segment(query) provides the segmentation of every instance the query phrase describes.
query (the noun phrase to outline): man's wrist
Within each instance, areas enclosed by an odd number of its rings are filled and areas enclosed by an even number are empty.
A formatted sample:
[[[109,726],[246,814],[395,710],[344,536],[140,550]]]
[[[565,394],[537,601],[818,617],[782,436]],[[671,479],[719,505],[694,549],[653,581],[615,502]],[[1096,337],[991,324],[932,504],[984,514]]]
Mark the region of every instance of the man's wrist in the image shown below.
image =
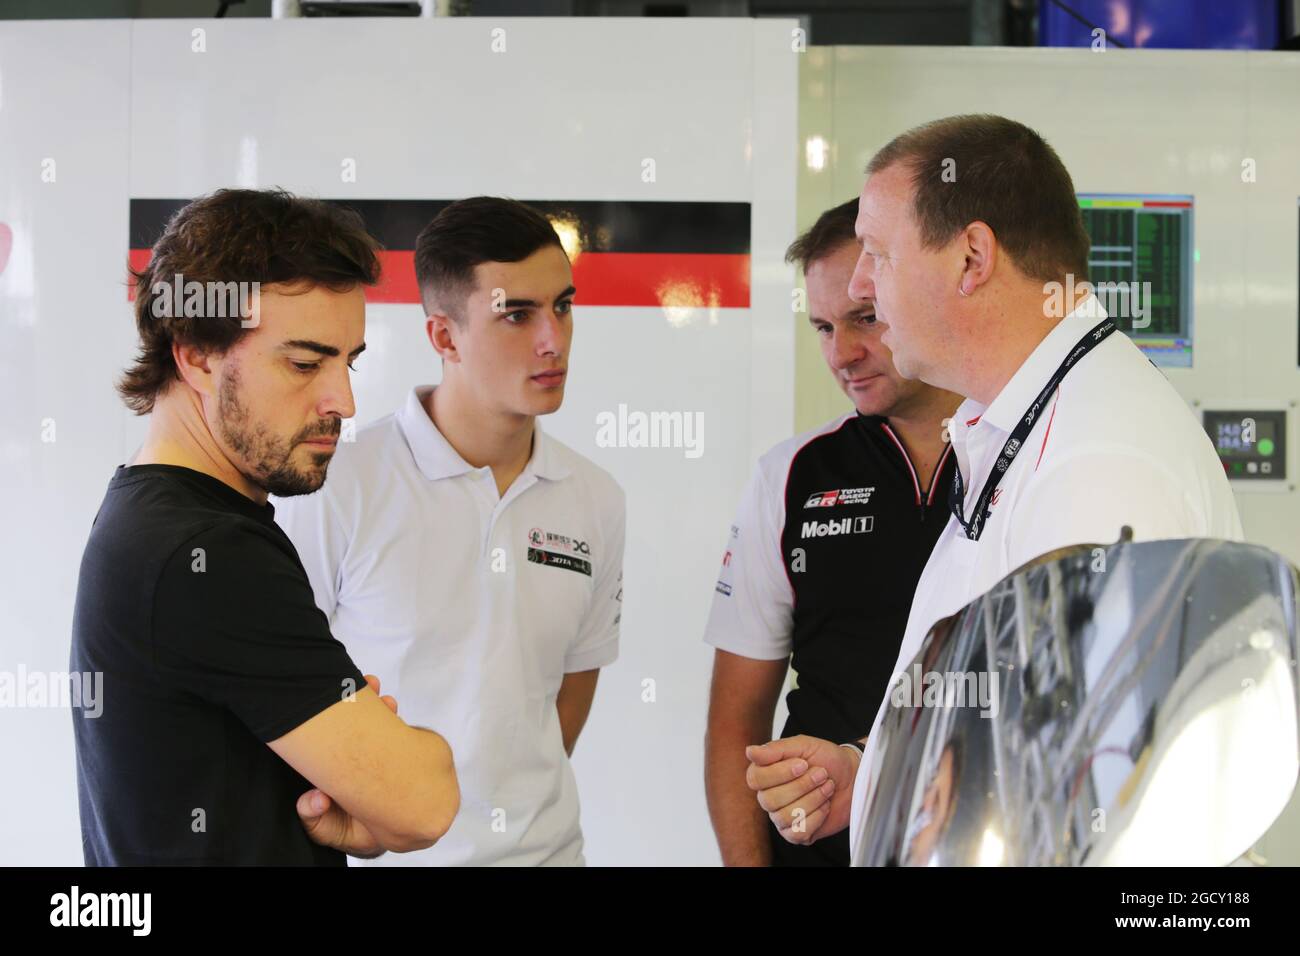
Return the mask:
[[[855,764],[855,769],[861,762],[865,753],[865,745],[860,739],[841,743],[840,746],[850,749],[856,755]]]

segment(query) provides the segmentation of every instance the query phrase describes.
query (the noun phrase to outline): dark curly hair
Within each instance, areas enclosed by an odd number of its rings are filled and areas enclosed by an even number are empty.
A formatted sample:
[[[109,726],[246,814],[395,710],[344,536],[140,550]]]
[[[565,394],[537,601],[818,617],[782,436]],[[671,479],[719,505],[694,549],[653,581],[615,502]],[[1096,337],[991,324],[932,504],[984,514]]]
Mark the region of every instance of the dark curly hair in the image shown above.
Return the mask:
[[[367,232],[360,216],[354,211],[319,200],[297,197],[281,189],[256,190],[222,189],[188,203],[171,218],[153,248],[150,262],[143,270],[130,272],[135,285],[135,316],[140,342],[135,362],[123,373],[116,387],[125,404],[139,415],[151,413],[157,396],[179,377],[172,353],[174,342],[198,346],[214,354],[223,354],[252,330],[241,325],[241,315],[178,314],[206,309],[155,309],[155,285],[170,286],[178,275],[187,283],[306,283],[340,292],[379,282],[378,244]]]

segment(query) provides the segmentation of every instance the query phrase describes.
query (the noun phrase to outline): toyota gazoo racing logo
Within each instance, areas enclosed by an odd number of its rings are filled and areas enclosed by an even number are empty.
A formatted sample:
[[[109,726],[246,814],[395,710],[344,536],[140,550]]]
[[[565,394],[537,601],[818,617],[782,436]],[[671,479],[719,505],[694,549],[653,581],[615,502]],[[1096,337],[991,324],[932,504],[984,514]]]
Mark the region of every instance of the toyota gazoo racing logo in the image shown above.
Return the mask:
[[[824,522],[808,521],[803,523],[800,536],[802,539],[864,533],[872,531],[874,522],[873,516],[849,517],[841,519],[832,519]]]
[[[874,487],[840,489],[814,493],[806,501],[804,508],[833,507],[839,505],[863,505],[868,503],[871,496],[875,491]]]

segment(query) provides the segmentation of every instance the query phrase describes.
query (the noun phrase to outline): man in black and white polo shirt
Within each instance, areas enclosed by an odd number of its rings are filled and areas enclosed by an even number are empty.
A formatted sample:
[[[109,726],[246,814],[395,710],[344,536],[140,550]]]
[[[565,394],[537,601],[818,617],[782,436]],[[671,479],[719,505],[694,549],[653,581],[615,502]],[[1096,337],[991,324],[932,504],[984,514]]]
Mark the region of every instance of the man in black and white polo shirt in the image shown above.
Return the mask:
[[[947,492],[954,468],[943,426],[961,399],[951,393],[900,378],[876,327],[873,304],[851,301],[847,287],[860,251],[853,230],[858,206],[856,198],[823,214],[786,254],[805,271],[810,321],[831,371],[857,410],[776,446],[762,457],[743,497],[724,559],[705,639],[716,648],[706,751],[706,784],[711,815],[725,865],[848,865],[847,835],[803,847],[784,840],[759,806],[746,780],[747,747],[770,739],[774,711],[789,664],[797,672],[797,686],[787,697],[789,717],[781,736],[809,735],[843,742],[860,737],[875,711],[893,669],[917,578],[947,517]]]
[[[400,410],[359,431],[355,442],[341,445],[322,493],[284,503],[276,515],[296,545],[332,632],[399,702],[404,720],[438,729],[452,745],[461,787],[460,815],[436,847],[406,856],[402,865],[574,865],[584,863],[576,782],[568,760],[593,700],[599,668],[614,662],[618,650],[625,520],[624,493],[610,475],[543,432],[535,418],[558,410],[563,397],[572,329],[573,274],[559,238],[545,217],[518,202],[484,197],[455,202],[441,212],[416,240],[415,265],[432,345],[444,362],[441,384],[414,388]]]

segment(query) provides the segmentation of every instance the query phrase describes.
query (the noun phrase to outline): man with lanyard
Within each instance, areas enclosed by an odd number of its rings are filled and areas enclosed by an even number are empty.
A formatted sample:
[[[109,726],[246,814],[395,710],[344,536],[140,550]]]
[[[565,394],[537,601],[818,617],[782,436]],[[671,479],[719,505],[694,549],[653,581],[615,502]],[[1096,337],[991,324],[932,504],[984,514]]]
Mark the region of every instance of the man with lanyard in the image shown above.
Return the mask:
[[[452,745],[461,787],[461,814],[436,847],[404,856],[400,865],[576,865],[584,863],[576,784],[569,759],[594,697],[599,668],[615,661],[618,649],[625,514],[623,491],[609,474],[543,432],[535,418],[559,410],[567,374],[575,291],[570,263],[551,224],[532,208],[509,200],[481,196],[449,204],[417,238],[414,259],[431,342],[444,364],[441,384],[414,388],[400,410],[358,431],[355,442],[342,444],[322,493],[282,504],[277,516],[297,547],[332,631],[364,666],[379,674],[407,720],[438,728]]]
[[[1072,544],[1115,541],[1126,524],[1138,540],[1195,537],[1241,540],[1241,523],[1224,472],[1200,423],[1162,374],[1105,314],[1085,283],[1089,246],[1070,176],[1054,150],[1033,130],[1000,116],[978,115],[941,119],[902,134],[876,154],[868,166],[856,229],[863,249],[849,288],[856,301],[873,300],[900,373],[965,395],[950,432],[962,479],[953,483],[950,520],[940,536],[917,587],[895,673],[909,666],[931,626],[1036,557]],[[814,841],[848,828],[855,836],[875,758],[874,731],[884,716],[884,698],[861,755],[832,741],[780,740],[752,750],[751,782],[762,800],[779,805],[777,821],[803,817]],[[792,782],[807,777],[806,767],[822,766],[836,785],[831,797]]]
[[[960,396],[899,376],[881,339],[872,304],[850,300],[847,289],[860,251],[854,232],[857,197],[825,213],[790,246],[786,259],[804,270],[809,317],[828,367],[857,410],[780,444],[762,456],[741,501],[716,588],[705,640],[716,647],[706,743],[706,791],[724,865],[849,865],[847,832],[808,847],[785,841],[768,819],[747,785],[745,747],[770,739],[774,711],[789,664],[797,674],[798,686],[787,695],[789,718],[782,732],[842,741],[858,735],[871,717],[891,675],[917,578],[947,517],[947,492],[956,468],[943,432]],[[829,785],[823,768],[815,768],[807,783]]]

